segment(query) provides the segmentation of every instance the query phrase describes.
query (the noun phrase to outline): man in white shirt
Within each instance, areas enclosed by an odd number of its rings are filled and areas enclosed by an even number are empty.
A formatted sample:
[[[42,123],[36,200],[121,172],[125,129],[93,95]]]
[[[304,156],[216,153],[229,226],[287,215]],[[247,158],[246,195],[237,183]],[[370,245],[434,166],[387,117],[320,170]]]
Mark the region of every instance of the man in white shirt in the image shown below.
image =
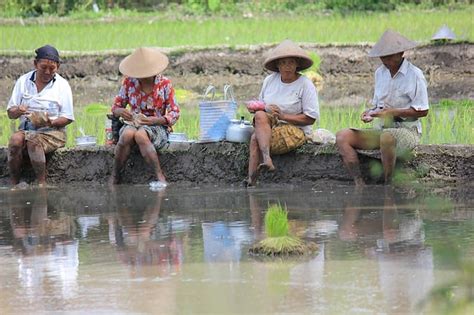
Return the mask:
[[[14,87],[7,109],[8,117],[12,119],[20,119],[19,130],[11,136],[8,149],[8,161],[12,186],[19,183],[24,156],[28,155],[40,186],[44,186],[46,182],[46,154],[64,146],[66,141],[65,127],[74,120],[72,92],[68,82],[57,73],[60,65],[59,53],[54,47],[47,45],[35,50],[34,70],[25,74],[18,79]]]
[[[429,106],[426,81],[421,70],[413,65],[403,57],[404,51],[415,47],[416,43],[391,30],[387,30],[369,53],[369,57],[380,57],[383,64],[375,71],[375,88],[373,102],[373,108],[362,113],[361,120],[367,123],[374,120],[374,129],[361,129],[351,128],[342,130],[337,133],[336,143],[345,165],[354,180],[356,185],[361,186],[365,184],[360,170],[357,150],[369,150],[380,149],[382,165],[383,165],[385,183],[389,183],[395,166],[397,156],[410,151],[418,144],[421,134],[421,124],[418,118],[428,115]]]

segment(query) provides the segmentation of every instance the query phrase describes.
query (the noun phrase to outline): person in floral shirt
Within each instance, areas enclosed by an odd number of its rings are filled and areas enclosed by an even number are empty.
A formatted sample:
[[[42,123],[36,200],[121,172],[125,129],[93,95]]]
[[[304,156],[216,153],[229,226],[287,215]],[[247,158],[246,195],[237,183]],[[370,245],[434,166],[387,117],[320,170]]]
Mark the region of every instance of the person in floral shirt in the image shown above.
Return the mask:
[[[115,157],[110,184],[116,184],[120,183],[120,173],[129,156],[132,146],[138,145],[141,154],[149,165],[153,167],[157,180],[166,185],[166,179],[160,165],[157,152],[167,143],[169,132],[180,116],[180,110],[175,98],[175,92],[169,79],[160,73],[168,66],[168,57],[154,48],[140,47],[122,61],[119,66],[120,72],[125,75],[119,92],[112,107],[112,112],[115,117],[120,117],[124,124],[120,131],[120,136],[115,149]]]

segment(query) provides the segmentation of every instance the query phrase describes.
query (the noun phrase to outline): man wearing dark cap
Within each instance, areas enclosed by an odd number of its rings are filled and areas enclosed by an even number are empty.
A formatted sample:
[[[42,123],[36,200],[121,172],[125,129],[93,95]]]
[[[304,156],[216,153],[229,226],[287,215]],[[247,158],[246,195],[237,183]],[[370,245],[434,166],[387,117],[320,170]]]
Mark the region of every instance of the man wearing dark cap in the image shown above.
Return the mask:
[[[23,158],[28,155],[40,186],[44,186],[46,182],[46,154],[64,146],[66,141],[65,127],[74,120],[72,92],[68,82],[57,73],[60,65],[60,59],[58,51],[54,47],[47,45],[35,50],[34,69],[20,77],[15,84],[7,109],[8,117],[12,119],[20,119],[19,130],[11,136],[8,149],[8,162],[12,185],[16,185],[20,182],[21,167],[23,163]]]

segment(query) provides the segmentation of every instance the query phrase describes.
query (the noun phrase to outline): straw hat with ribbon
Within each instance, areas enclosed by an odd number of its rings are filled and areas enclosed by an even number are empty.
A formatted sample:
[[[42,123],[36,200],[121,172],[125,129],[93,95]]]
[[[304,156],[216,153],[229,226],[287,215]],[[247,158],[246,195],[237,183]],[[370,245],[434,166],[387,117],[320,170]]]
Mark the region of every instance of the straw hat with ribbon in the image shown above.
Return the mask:
[[[277,64],[278,59],[292,57],[297,59],[298,65],[296,70],[301,71],[306,69],[312,66],[313,62],[307,53],[300,47],[290,40],[285,40],[269,52],[265,61],[264,62],[264,67],[271,71],[278,72],[279,70]]]
[[[384,31],[384,33],[376,44],[373,46],[368,55],[370,57],[381,57],[403,52],[407,50],[415,48],[417,45],[417,43],[406,38],[400,34],[396,32],[391,30]]]
[[[121,73],[127,76],[135,78],[145,78],[154,76],[160,73],[165,70],[169,63],[168,57],[164,54],[154,48],[140,47],[131,54],[123,59],[119,65],[119,69]]]

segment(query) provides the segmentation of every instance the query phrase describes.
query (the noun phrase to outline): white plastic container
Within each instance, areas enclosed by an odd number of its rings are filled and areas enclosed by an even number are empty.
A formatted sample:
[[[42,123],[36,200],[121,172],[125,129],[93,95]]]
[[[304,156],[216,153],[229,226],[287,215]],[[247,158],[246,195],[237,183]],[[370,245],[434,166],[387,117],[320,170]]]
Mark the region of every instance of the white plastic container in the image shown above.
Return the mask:
[[[96,144],[96,137],[92,136],[82,136],[76,138],[76,145],[79,146],[95,146]]]

